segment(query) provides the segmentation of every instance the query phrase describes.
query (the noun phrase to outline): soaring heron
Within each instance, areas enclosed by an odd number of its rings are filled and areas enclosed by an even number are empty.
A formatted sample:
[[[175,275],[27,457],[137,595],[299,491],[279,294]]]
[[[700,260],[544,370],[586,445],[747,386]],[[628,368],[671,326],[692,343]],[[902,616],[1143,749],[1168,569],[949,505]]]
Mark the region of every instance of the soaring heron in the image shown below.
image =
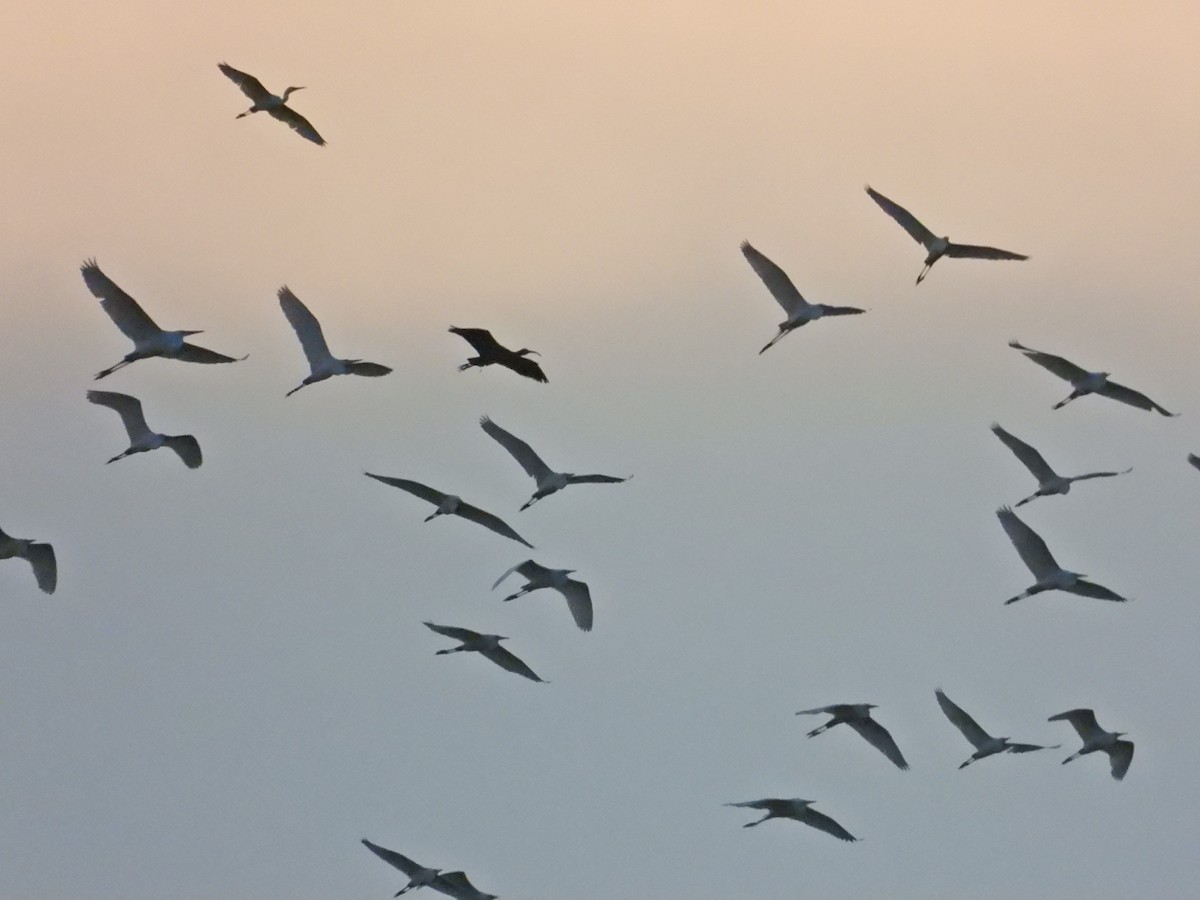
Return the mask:
[[[39,588],[48,595],[54,593],[57,582],[57,573],[56,558],[52,545],[31,539],[13,538],[0,529],[0,559],[23,558],[30,563]]]
[[[285,284],[277,293],[281,309],[297,335],[310,368],[310,374],[298,386],[287,392],[285,396],[289,396],[307,385],[327,379],[335,375],[351,374],[370,377],[378,377],[391,373],[392,369],[386,366],[357,359],[339,359],[330,353],[318,320]]]
[[[1098,751],[1103,751],[1109,755],[1112,778],[1119,781],[1124,777],[1131,763],[1134,751],[1134,742],[1119,739],[1126,733],[1114,733],[1105,731],[1098,725],[1093,709],[1075,709],[1048,717],[1048,721],[1064,720],[1070,722],[1084,743],[1081,749],[1061,762],[1065,764],[1083,755]]]
[[[106,461],[111,463],[135,453],[145,452],[165,446],[175,452],[188,468],[195,469],[202,464],[201,447],[193,435],[165,435],[151,430],[145,421],[141,403],[137,398],[121,393],[91,390],[87,392],[87,398],[90,402],[112,409],[120,415],[131,443],[128,449]]]
[[[239,114],[234,118],[239,118],[258,112],[265,111],[272,117],[284,123],[303,137],[318,145],[325,145],[325,141],[309,121],[286,105],[289,94],[305,88],[292,86],[287,88],[281,96],[270,93],[257,78],[236,69],[223,62],[218,65],[221,72],[234,82],[252,103],[249,109]]]
[[[1005,601],[1006,605],[1044,591],[1061,590],[1096,599],[1120,602],[1127,602],[1126,598],[1098,584],[1085,580],[1086,575],[1062,569],[1054,559],[1044,541],[1008,507],[1001,507],[996,513],[1007,535],[1023,561],[1037,580],[1035,584],[1016,596]]]
[[[1036,449],[1020,440],[1002,428],[999,424],[992,423],[991,430],[1027,468],[1039,482],[1038,489],[1032,494],[1016,503],[1017,507],[1026,504],[1037,497],[1068,493],[1073,482],[1097,478],[1112,477],[1129,473],[1131,468],[1119,471],[1094,472],[1076,476],[1060,476],[1047,464],[1042,456]]]
[[[870,716],[870,710],[877,707],[873,704],[859,703],[857,704],[837,704],[799,711],[795,715],[818,714],[827,714],[833,717],[828,722],[809,732],[807,736],[811,738],[841,723],[847,724],[873,746],[881,752],[901,770],[907,770],[909,766],[889,732]]]
[[[859,840],[832,818],[812,809],[813,801],[796,798],[790,799],[769,798],[757,800],[724,804],[728,806],[766,810],[766,815],[761,819],[747,823],[742,827],[752,827],[773,818],[789,818],[825,832],[843,841],[852,842]]]
[[[812,304],[805,300],[784,271],[777,265],[747,242],[743,242],[740,247],[746,259],[784,311],[787,317],[779,326],[779,333],[758,352],[763,353],[791,331],[808,323],[826,316],[852,315],[866,312],[860,308]]]
[[[434,513],[424,519],[425,523],[440,515],[456,515],[473,522],[531,548],[534,548],[498,517],[470,504],[465,503],[456,495],[446,494],[414,481],[378,475],[366,472],[367,476],[407,492],[438,507]]]
[[[536,490],[532,497],[519,508],[523,511],[541,499],[571,484],[594,483],[622,483],[629,478],[597,474],[579,475],[551,470],[528,444],[494,423],[490,418],[484,416],[479,420],[482,429],[512,455],[525,471],[536,483]]]
[[[544,588],[552,588],[560,592],[567,601],[569,609],[577,625],[581,630],[591,631],[593,623],[593,609],[589,589],[587,584],[569,577],[575,570],[571,569],[552,569],[539,565],[531,559],[515,565],[503,573],[492,585],[493,590],[511,574],[516,571],[527,579],[527,583],[517,592],[503,599],[510,601],[527,593]]]
[[[498,643],[509,638],[504,636],[481,633],[465,628],[439,625],[426,621],[425,625],[435,632],[460,642],[460,646],[436,651],[437,655],[474,651],[480,654],[502,668],[537,682],[545,682],[526,663]]]
[[[467,340],[475,350],[477,356],[469,358],[467,362],[459,366],[459,371],[464,371],[472,367],[483,367],[494,364],[498,364],[535,381],[545,383],[549,380],[537,362],[527,358],[536,352],[525,347],[515,352],[499,344],[487,329],[451,327],[449,331]]]
[[[443,872],[421,866],[401,854],[375,844],[366,839],[362,839],[362,843],[377,856],[401,871],[410,878],[409,884],[394,895],[398,897],[410,890],[419,887],[429,887],[458,900],[498,900],[498,896],[484,893],[475,888],[462,871]]]
[[[1053,749],[1062,745],[1035,745],[1023,743],[1013,743],[1006,737],[992,737],[977,724],[974,719],[949,699],[939,687],[935,692],[940,707],[949,720],[975,748],[975,753],[959,766],[959,770],[986,757],[1005,752],[1022,753],[1045,749]]]
[[[1143,394],[1109,380],[1109,372],[1090,372],[1064,358],[1032,349],[1022,345],[1016,340],[1009,340],[1009,346],[1020,351],[1032,361],[1071,384],[1073,390],[1066,398],[1053,405],[1052,409],[1059,409],[1071,401],[1087,394],[1095,393],[1144,410],[1157,412],[1168,417],[1178,415],[1168,411]]]
[[[101,302],[101,306],[121,332],[134,343],[134,350],[125,356],[122,361],[98,373],[94,379],[99,380],[133,362],[156,356],[203,364],[229,363],[244,360],[245,356],[237,358],[228,356],[188,343],[184,338],[203,332],[196,330],[165,331],[158,327],[133,298],[122,290],[101,271],[93,258],[81,264],[81,273],[88,288]]]
[[[868,185],[865,189],[869,196],[915,240],[924,246],[927,252],[925,264],[916,280],[917,285],[923,280],[934,263],[944,256],[952,257],[997,260],[1026,260],[1029,256],[992,247],[952,243],[947,236],[937,237],[906,209],[874,190]]]

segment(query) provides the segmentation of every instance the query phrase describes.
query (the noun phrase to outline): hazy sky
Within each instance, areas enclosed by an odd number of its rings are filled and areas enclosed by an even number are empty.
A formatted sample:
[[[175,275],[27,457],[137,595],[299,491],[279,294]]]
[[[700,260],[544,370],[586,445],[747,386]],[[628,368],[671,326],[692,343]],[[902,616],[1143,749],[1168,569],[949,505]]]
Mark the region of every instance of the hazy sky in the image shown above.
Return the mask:
[[[0,7],[4,182],[0,529],[56,545],[60,588],[44,597],[23,561],[0,561],[0,896],[7,898],[384,898],[405,881],[357,843],[365,836],[511,900],[778,897],[1181,897],[1200,877],[1197,675],[1200,475],[1184,459],[1200,446],[1200,386],[1196,380],[1200,11],[1194,3],[451,2],[48,3]],[[130,350],[78,276],[89,256],[166,328],[204,328],[203,345],[250,359],[221,368],[141,361],[98,385],[142,398],[152,427],[199,437],[206,463],[194,472],[164,451],[103,465],[127,444],[117,416],[84,400],[93,374]],[[1032,581],[993,515],[1035,486],[987,427],[994,420],[1037,447],[1064,474],[1133,466],[1134,472],[1021,508],[1061,562],[1134,599],[1122,606],[1056,593],[1002,606]],[[364,470],[425,481],[501,514],[535,545],[538,562],[577,569],[595,598],[595,631],[579,633],[558,594],[541,592],[504,605],[490,583],[528,551],[457,518],[422,524],[426,504],[361,476]],[[337,378],[283,399],[307,369],[274,295],[284,282],[322,319],[333,353],[393,365],[389,378]],[[1050,411],[1070,388],[1004,345],[1012,337],[1113,375],[1183,415],[1171,420],[1093,397]],[[737,249],[747,239],[786,269],[808,300],[869,308],[867,315],[810,324],[758,357],[783,315]],[[863,194],[868,181],[942,234],[1031,254],[1024,264],[944,260],[915,288],[923,252]],[[636,475],[627,485],[575,487],[518,514],[533,484],[476,423],[486,413],[564,470]],[[913,767],[902,773],[845,727],[808,741],[798,708],[872,701]],[[265,116],[234,120],[248,102],[216,69],[224,60],[275,89],[305,84],[292,102],[329,141],[317,148]],[[1116,784],[1101,754],[1060,767],[1079,739],[1047,716],[1081,705],[1138,744],[1128,778]],[[447,326],[489,327],[507,344],[541,350],[548,386],[501,371],[456,373],[470,349]],[[532,684],[471,655],[443,656],[424,619],[512,636],[509,646],[551,684]],[[971,749],[935,705],[939,685],[992,733],[1063,748],[956,769]],[[753,813],[720,804],[768,796],[808,798],[862,839],[853,846],[787,821],[743,831]]]

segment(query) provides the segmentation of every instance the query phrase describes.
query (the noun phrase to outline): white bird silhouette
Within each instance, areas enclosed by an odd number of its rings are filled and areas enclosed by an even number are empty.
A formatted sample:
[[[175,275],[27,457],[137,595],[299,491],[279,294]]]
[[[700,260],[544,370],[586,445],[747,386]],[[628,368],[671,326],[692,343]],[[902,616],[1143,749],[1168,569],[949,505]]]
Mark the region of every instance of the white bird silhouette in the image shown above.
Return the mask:
[[[847,724],[883,754],[899,768],[906,771],[909,767],[894,740],[886,729],[871,717],[870,710],[878,707],[873,704],[860,703],[856,704],[837,704],[799,711],[795,715],[819,714],[823,713],[832,716],[831,720],[806,734],[811,738],[841,723]]]
[[[1131,468],[1120,471],[1110,471],[1094,472],[1070,477],[1058,475],[1046,462],[1038,451],[1009,433],[998,424],[992,423],[991,431],[1001,440],[1039,481],[1038,491],[1016,503],[1016,507],[1026,504],[1037,497],[1068,493],[1073,482],[1095,478],[1112,477],[1129,473]]]
[[[31,539],[13,538],[0,529],[0,560],[18,558],[26,559],[30,564],[39,588],[48,595],[55,592],[57,581],[57,573],[56,558],[52,545]]]
[[[514,352],[500,344],[487,329],[450,327],[449,331],[467,340],[478,355],[469,359],[458,367],[460,372],[476,366],[480,368],[490,365],[498,364],[535,381],[546,383],[548,379],[538,363],[526,357],[537,352],[524,347]]]
[[[202,465],[201,447],[193,435],[166,435],[152,431],[148,426],[144,417],[141,403],[137,398],[121,393],[91,390],[87,392],[87,399],[92,403],[112,409],[119,414],[129,437],[130,448],[106,461],[111,463],[135,453],[150,451],[165,446],[175,452],[188,468],[195,469]]]
[[[425,523],[440,515],[456,515],[473,522],[531,548],[534,548],[498,517],[479,508],[464,502],[456,495],[447,494],[417,482],[409,480],[378,475],[366,472],[367,476],[386,484],[399,488],[439,507],[434,513],[424,519]]]
[[[517,592],[503,599],[510,601],[532,591],[544,588],[552,588],[560,592],[567,601],[569,609],[577,625],[581,630],[591,631],[593,623],[593,609],[588,584],[568,577],[577,570],[569,569],[551,569],[540,565],[530,559],[515,565],[503,573],[492,585],[493,590],[511,574],[515,571],[524,576],[528,582]]]
[[[748,242],[743,242],[740,247],[746,259],[787,315],[787,319],[779,325],[779,333],[760,350],[759,354],[763,353],[788,333],[797,328],[822,317],[859,314],[866,311],[860,308],[812,304],[806,301],[783,270]]]
[[[1090,372],[1064,358],[1032,349],[1022,345],[1016,340],[1009,340],[1009,346],[1020,351],[1029,359],[1071,384],[1072,390],[1069,396],[1053,405],[1052,409],[1058,409],[1077,398],[1092,392],[1147,411],[1154,411],[1169,417],[1178,415],[1168,411],[1143,394],[1109,380],[1109,372]]]
[[[502,668],[537,682],[545,682],[532,669],[513,653],[501,646],[499,642],[510,638],[500,635],[480,633],[466,628],[438,625],[427,621],[423,623],[430,629],[444,636],[460,641],[460,646],[436,651],[438,655],[460,652],[477,652]]]
[[[924,266],[916,280],[917,285],[923,280],[934,263],[942,257],[987,259],[992,260],[1027,260],[1028,256],[991,247],[953,243],[945,236],[937,237],[914,216],[903,207],[874,190],[868,185],[865,189],[869,196],[915,240],[924,246],[928,254]]]
[[[747,823],[742,827],[752,827],[773,818],[789,818],[825,832],[847,842],[853,842],[859,840],[830,817],[810,808],[815,801],[796,798],[788,799],[769,798],[765,799],[725,804],[726,806],[766,810],[766,815],[761,819]]]
[[[122,361],[98,373],[94,379],[99,380],[133,362],[156,356],[203,364],[229,363],[243,360],[248,357],[230,357],[187,342],[185,337],[203,332],[197,330],[165,331],[158,327],[133,298],[124,292],[100,270],[95,260],[91,258],[81,265],[82,276],[91,293],[101,300],[101,306],[121,332],[134,343],[134,350],[125,356]]]
[[[1064,720],[1070,723],[1084,742],[1081,749],[1061,762],[1065,764],[1083,755],[1098,751],[1103,751],[1109,755],[1112,778],[1122,780],[1131,763],[1134,751],[1134,742],[1119,739],[1126,733],[1109,733],[1098,725],[1093,709],[1075,709],[1048,717],[1048,721]]]
[[[265,111],[272,117],[286,124],[303,137],[318,145],[325,145],[325,141],[307,119],[286,105],[290,93],[306,88],[302,86],[286,88],[282,95],[275,95],[268,91],[258,79],[234,68],[223,62],[217,65],[221,72],[234,82],[252,103],[249,109],[239,114],[234,118],[240,118],[258,112]]]
[[[536,483],[536,491],[529,500],[520,507],[522,511],[547,496],[571,484],[592,483],[622,483],[629,478],[595,474],[579,475],[551,470],[528,444],[494,423],[490,418],[484,416],[479,420],[483,430],[506,449]]]
[[[458,900],[499,900],[497,895],[484,893],[475,888],[462,871],[443,872],[421,866],[401,854],[375,844],[366,839],[362,839],[362,843],[376,855],[408,876],[410,880],[408,885],[394,895],[397,897],[416,887],[429,887]]]
[[[1022,753],[1045,749],[1053,749],[1062,745],[1035,745],[1024,743],[1013,743],[1006,737],[993,737],[986,732],[963,710],[949,699],[939,687],[935,692],[940,707],[949,720],[976,749],[971,757],[958,766],[959,770],[973,763],[989,756],[1005,752]]]
[[[1035,584],[1018,595],[1006,600],[1005,605],[1044,591],[1061,590],[1096,599],[1120,602],[1127,602],[1126,598],[1100,585],[1086,580],[1083,574],[1062,569],[1054,559],[1044,541],[1008,507],[1001,507],[996,513],[1007,535],[1023,561],[1037,580]]]
[[[300,385],[287,392],[286,396],[293,394],[305,386],[339,375],[351,374],[369,377],[378,377],[391,373],[392,369],[383,365],[358,359],[342,359],[334,357],[330,352],[318,320],[285,284],[277,293],[281,309],[297,335],[309,365],[311,374],[302,381]]]

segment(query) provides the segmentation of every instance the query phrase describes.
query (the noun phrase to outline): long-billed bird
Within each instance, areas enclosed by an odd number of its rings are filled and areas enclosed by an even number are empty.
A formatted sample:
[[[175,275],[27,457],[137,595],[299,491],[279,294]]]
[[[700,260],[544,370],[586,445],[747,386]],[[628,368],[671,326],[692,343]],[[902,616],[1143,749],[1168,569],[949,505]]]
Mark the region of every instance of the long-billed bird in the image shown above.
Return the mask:
[[[91,390],[87,392],[87,399],[91,402],[111,409],[119,414],[129,437],[130,445],[128,449],[109,459],[106,463],[111,463],[136,453],[145,452],[165,446],[175,452],[188,468],[195,469],[202,465],[201,447],[193,435],[166,435],[151,430],[145,420],[141,403],[137,398],[121,393]]]
[[[839,724],[846,723],[873,746],[881,752],[901,770],[907,770],[909,767],[890,733],[870,716],[870,710],[878,707],[873,704],[859,703],[857,704],[837,704],[799,711],[795,715],[820,714],[824,713],[833,717],[828,722],[807,733],[807,737],[811,738]]]
[[[391,373],[392,369],[383,365],[358,359],[343,359],[334,357],[329,350],[319,321],[286,285],[278,290],[277,294],[282,311],[298,337],[310,368],[310,374],[298,386],[287,392],[287,397],[308,385],[325,380],[333,376],[350,374],[371,377],[378,377]]]
[[[1098,725],[1093,709],[1074,709],[1049,717],[1048,721],[1064,720],[1070,722],[1084,743],[1081,749],[1061,762],[1065,764],[1083,755],[1098,751],[1103,751],[1109,755],[1112,778],[1122,780],[1130,765],[1134,751],[1134,742],[1119,739],[1126,733],[1113,733],[1105,731]]]
[[[952,243],[947,236],[937,237],[906,209],[873,189],[868,185],[865,189],[869,196],[915,240],[924,246],[927,255],[924,266],[916,280],[917,285],[924,279],[934,263],[944,256],[955,258],[969,258],[995,260],[1027,260],[1027,255],[985,246]]]
[[[1168,417],[1178,415],[1168,411],[1145,395],[1108,379],[1110,373],[1101,371],[1091,372],[1061,357],[1026,347],[1014,339],[1009,341],[1009,346],[1020,351],[1029,359],[1072,385],[1072,391],[1066,398],[1053,405],[1052,409],[1059,409],[1071,401],[1087,394],[1098,394],[1147,411],[1154,411]]]
[[[517,592],[503,599],[508,602],[533,591],[545,588],[552,588],[560,592],[567,601],[569,609],[577,625],[581,630],[590,631],[593,625],[593,608],[589,589],[587,584],[569,577],[576,570],[570,569],[552,569],[542,566],[530,559],[515,565],[503,573],[493,584],[492,591],[511,574],[516,571],[527,579],[527,583]]]
[[[600,474],[579,475],[551,470],[528,444],[494,423],[488,416],[482,416],[479,423],[484,431],[506,449],[536,483],[536,489],[531,498],[519,508],[523,511],[541,499],[571,484],[594,483],[619,483],[627,481],[629,477],[619,477]]]
[[[1127,602],[1126,598],[1101,585],[1086,580],[1084,574],[1062,569],[1054,559],[1044,541],[1008,507],[1001,507],[996,514],[1010,540],[1023,561],[1036,579],[1036,583],[1018,595],[1006,600],[1004,604],[1010,604],[1022,599],[1045,591],[1060,590],[1096,599],[1120,602]]]
[[[518,674],[528,679],[539,682],[545,681],[535,674],[529,666],[498,642],[509,639],[500,635],[480,633],[466,628],[439,625],[426,621],[425,625],[436,633],[460,641],[460,646],[436,651],[437,655],[473,651],[478,653],[505,670]]]
[[[741,244],[741,250],[746,259],[787,315],[786,321],[780,323],[778,334],[760,350],[760,355],[791,331],[824,316],[834,316],[860,314],[866,311],[860,308],[812,304],[805,300],[788,276],[780,267],[746,241]]]
[[[134,343],[134,350],[125,356],[122,361],[98,373],[94,379],[99,380],[133,362],[155,356],[202,364],[230,363],[243,360],[248,357],[230,357],[187,342],[184,338],[203,332],[198,330],[164,331],[145,313],[136,301],[122,290],[101,271],[93,258],[81,264],[81,273],[88,288],[101,302],[101,306],[121,332]]]
[[[974,719],[947,697],[940,688],[935,691],[937,700],[943,712],[949,720],[975,748],[975,752],[966,761],[959,765],[960,769],[989,756],[1005,752],[1022,753],[1045,749],[1053,749],[1062,745],[1036,745],[1012,742],[1006,737],[992,737],[977,724]]]
[[[499,900],[497,895],[484,893],[475,888],[462,871],[443,872],[421,866],[401,854],[375,844],[366,839],[362,839],[362,843],[380,858],[401,871],[410,878],[409,884],[394,895],[398,897],[410,890],[419,887],[429,887],[458,900]]]
[[[221,72],[238,86],[245,96],[252,101],[251,107],[234,118],[241,118],[257,112],[265,111],[272,117],[284,123],[303,137],[318,145],[325,145],[325,141],[307,119],[286,105],[289,94],[305,88],[301,86],[288,86],[282,95],[275,95],[268,91],[258,79],[223,62],[217,65]]]
[[[991,426],[992,432],[1000,439],[1039,481],[1038,490],[1016,503],[1016,507],[1023,505],[1038,497],[1068,493],[1073,482],[1097,478],[1113,477],[1131,472],[1131,468],[1119,471],[1108,471],[1094,472],[1076,476],[1060,476],[1052,469],[1036,449],[1012,435],[995,422]]]
[[[858,840],[842,826],[830,817],[812,809],[813,801],[796,798],[788,799],[768,798],[758,800],[730,803],[725,806],[756,809],[766,811],[766,815],[761,819],[747,823],[742,827],[752,827],[773,818],[789,818],[825,832],[843,841],[850,842]]]
[[[479,508],[464,502],[456,495],[447,494],[417,482],[365,472],[364,474],[383,483],[403,490],[437,506],[437,510],[425,518],[425,523],[440,515],[456,515],[473,522],[533,549],[531,545],[498,517]]]
[[[48,595],[55,592],[57,581],[57,573],[56,558],[52,545],[32,539],[13,538],[0,529],[0,560],[18,558],[26,559],[30,564],[39,588]]]
[[[537,354],[526,347],[514,352],[496,341],[487,329],[451,327],[447,330],[461,337],[470,343],[477,355],[458,367],[461,372],[473,367],[483,367],[498,364],[535,381],[546,383],[548,379],[538,363],[528,358],[529,354]]]

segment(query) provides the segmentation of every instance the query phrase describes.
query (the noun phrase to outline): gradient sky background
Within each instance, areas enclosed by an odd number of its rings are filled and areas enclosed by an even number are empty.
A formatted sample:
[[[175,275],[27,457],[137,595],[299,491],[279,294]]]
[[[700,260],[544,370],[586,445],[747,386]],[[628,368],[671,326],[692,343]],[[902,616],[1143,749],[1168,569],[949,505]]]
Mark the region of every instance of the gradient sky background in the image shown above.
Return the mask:
[[[357,843],[365,836],[507,898],[1184,896],[1200,876],[1197,676],[1200,476],[1184,459],[1200,446],[1200,386],[1195,378],[1200,188],[1200,12],[1194,3],[877,3],[215,2],[201,4],[44,2],[0,8],[4,181],[0,528],[56,545],[59,591],[42,596],[23,561],[0,562],[0,896],[7,898],[383,898],[405,882]],[[77,274],[89,256],[166,328],[205,328],[202,345],[250,359],[224,368],[141,361],[99,385],[141,397],[152,427],[199,437],[206,464],[193,473],[166,451],[102,465],[127,445],[117,416],[84,400],[92,375],[130,349]],[[1034,489],[1029,475],[987,429],[996,419],[1066,473],[1133,466],[1135,471],[1021,509],[1061,562],[1135,599],[1123,607],[1055,593],[1001,606],[1032,581],[993,515]],[[526,549],[457,519],[421,524],[427,505],[361,476],[364,470],[423,480],[501,514],[534,543],[540,563],[576,568],[593,589],[596,629],[585,636],[549,591],[503,605],[489,584]],[[285,282],[321,317],[333,351],[395,366],[386,379],[338,378],[283,399],[307,370],[274,293]],[[1094,397],[1050,412],[1070,388],[1004,345],[1012,337],[1113,375],[1183,415],[1173,421]],[[783,315],[737,250],[744,238],[782,265],[810,301],[869,307],[867,316],[814,323],[757,357]],[[950,237],[1029,253],[1024,264],[945,260],[915,289],[923,252],[862,193],[868,182]],[[518,515],[533,483],[476,425],[486,413],[561,469],[636,475],[625,485],[574,488]],[[913,766],[904,774],[844,727],[808,741],[797,708],[871,701]],[[215,68],[224,59],[274,89],[306,84],[293,103],[330,142],[318,149],[263,115],[235,121],[248,102]],[[1128,778],[1115,784],[1102,755],[1059,766],[1079,740],[1049,715],[1081,705],[1138,744]],[[504,343],[541,350],[549,385],[500,371],[455,373],[470,349],[447,326],[488,326]],[[499,633],[550,685],[531,684],[470,655],[444,657],[423,619]],[[935,705],[939,685],[993,733],[1063,748],[956,769],[971,749]],[[791,822],[743,831],[753,814],[721,803],[770,796],[810,798],[864,841],[850,846]]]

